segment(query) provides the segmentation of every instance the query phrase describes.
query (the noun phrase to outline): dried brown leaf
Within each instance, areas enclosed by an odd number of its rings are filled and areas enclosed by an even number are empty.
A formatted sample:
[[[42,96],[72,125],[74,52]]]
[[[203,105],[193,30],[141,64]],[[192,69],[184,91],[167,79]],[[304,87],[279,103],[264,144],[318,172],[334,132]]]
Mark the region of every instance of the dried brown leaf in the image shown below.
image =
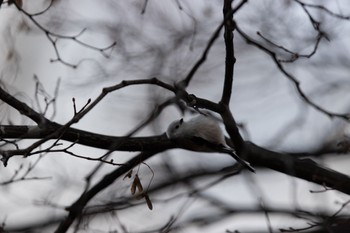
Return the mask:
[[[148,195],[149,194],[146,194],[144,195],[146,203],[149,209],[152,210],[153,209],[153,205]]]

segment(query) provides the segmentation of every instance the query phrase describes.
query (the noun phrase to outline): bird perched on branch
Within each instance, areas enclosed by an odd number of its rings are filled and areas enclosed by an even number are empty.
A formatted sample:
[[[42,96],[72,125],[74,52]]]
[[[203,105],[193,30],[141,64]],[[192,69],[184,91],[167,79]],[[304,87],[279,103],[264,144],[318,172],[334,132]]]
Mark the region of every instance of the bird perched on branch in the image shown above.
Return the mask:
[[[183,148],[188,149],[193,151],[206,152],[217,152],[226,153],[230,155],[238,162],[245,167],[251,171],[255,173],[255,169],[247,162],[239,157],[234,150],[226,144],[225,137],[218,123],[209,117],[203,116],[205,115],[200,115],[186,122],[182,118],[171,123],[168,128],[166,132],[168,139],[175,140],[177,144]]]

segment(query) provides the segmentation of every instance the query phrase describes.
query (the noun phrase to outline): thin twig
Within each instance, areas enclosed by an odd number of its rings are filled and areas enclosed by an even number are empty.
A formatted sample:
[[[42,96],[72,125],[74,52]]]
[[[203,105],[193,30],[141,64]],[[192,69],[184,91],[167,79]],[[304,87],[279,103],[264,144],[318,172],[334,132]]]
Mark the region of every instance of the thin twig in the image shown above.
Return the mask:
[[[317,110],[325,114],[330,117],[338,117],[344,119],[348,121],[350,120],[350,115],[349,113],[343,114],[332,112],[323,108],[308,98],[307,96],[302,89],[300,83],[291,73],[287,71],[283,65],[279,60],[276,53],[269,49],[264,46],[246,34],[236,23],[236,31],[245,39],[247,43],[253,45],[262,51],[268,54],[272,59],[277,67],[281,72],[283,74],[293,83],[302,100]]]
[[[112,49],[116,46],[116,42],[114,42],[107,46],[103,47],[99,47],[93,46],[78,39],[78,37],[82,35],[86,30],[86,28],[85,27],[82,31],[75,35],[71,36],[64,35],[57,33],[51,31],[38,22],[35,18],[37,16],[41,15],[45,13],[52,7],[53,3],[54,0],[51,0],[51,1],[48,7],[42,11],[37,13],[30,13],[28,12],[18,5],[15,1],[13,2],[16,7],[18,11],[22,12],[35,26],[45,33],[45,35],[47,38],[51,43],[54,49],[56,55],[56,59],[52,59],[49,61],[54,62],[60,62],[65,65],[72,68],[77,68],[77,67],[80,63],[80,62],[77,64],[73,64],[64,60],[61,56],[61,54],[57,46],[57,43],[59,39],[67,40],[71,40],[80,45],[87,48],[100,52],[104,57],[108,58],[110,56],[104,52]]]

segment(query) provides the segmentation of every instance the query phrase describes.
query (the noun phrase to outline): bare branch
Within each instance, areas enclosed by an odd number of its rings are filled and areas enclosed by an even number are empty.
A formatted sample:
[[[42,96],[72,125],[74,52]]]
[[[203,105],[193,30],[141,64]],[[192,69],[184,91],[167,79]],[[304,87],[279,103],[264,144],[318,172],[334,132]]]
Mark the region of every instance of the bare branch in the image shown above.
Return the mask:
[[[134,80],[123,81],[119,84],[112,86],[104,88],[99,96],[90,104],[90,98],[84,107],[74,115],[72,119],[64,125],[60,126],[50,121],[43,117],[46,121],[43,126],[50,128],[47,132],[51,132],[28,147],[24,149],[3,151],[0,151],[4,165],[6,166],[8,161],[12,156],[17,155],[29,156],[32,151],[40,145],[47,141],[51,139],[57,139],[61,138],[64,133],[74,124],[78,122],[91,110],[109,93],[128,86],[133,85],[147,84],[156,85],[162,87],[171,91],[175,92],[175,88],[155,78],[150,79]],[[34,117],[35,121],[41,115],[37,113],[25,104],[19,101],[10,95],[6,92],[0,87],[0,99],[2,99],[7,103],[22,113],[23,112],[29,117]],[[114,143],[112,148],[116,147]],[[77,137],[73,140],[76,141]],[[56,130],[52,130],[53,127]],[[118,143],[117,147],[120,147]]]
[[[317,9],[325,12],[330,15],[340,19],[346,20],[350,20],[350,16],[345,16],[341,14],[336,13],[330,10],[324,6],[320,5],[311,4],[303,2],[298,0],[293,0],[298,3],[305,9],[306,9],[306,7]]]
[[[77,68],[80,63],[76,64],[72,64],[61,57],[61,53],[60,53],[58,48],[57,45],[58,40],[71,40],[80,45],[87,48],[100,52],[104,57],[109,58],[109,55],[105,52],[112,49],[116,46],[116,42],[114,42],[107,46],[99,48],[100,47],[93,46],[80,40],[78,37],[82,35],[86,30],[87,29],[84,29],[76,35],[70,36],[64,35],[57,33],[53,32],[46,28],[35,19],[35,17],[41,15],[45,13],[51,8],[54,1],[55,0],[51,0],[51,1],[48,7],[42,11],[37,13],[30,13],[25,10],[19,5],[14,1],[15,2],[13,2],[16,7],[18,11],[22,12],[30,21],[34,23],[35,26],[45,33],[46,36],[48,40],[49,40],[53,47],[56,55],[56,59],[52,59],[49,61],[54,62],[60,62],[65,65],[72,68]]]
[[[277,44],[268,39],[259,32],[257,32],[257,36],[258,35],[267,42],[272,45],[290,54],[292,56],[288,59],[278,59],[279,62],[289,63],[297,60],[300,58],[311,58],[316,52],[321,41],[321,40],[323,37],[321,33],[318,34],[316,38],[316,42],[314,44],[313,50],[308,54],[300,54],[296,52],[294,52],[288,49],[283,46]]]
[[[225,60],[225,76],[222,95],[221,99],[221,103],[228,106],[230,101],[233,81],[234,63],[235,65],[236,60],[234,56],[233,32],[234,28],[233,17],[233,13],[232,16],[230,13],[230,19],[225,17],[224,24],[224,38],[226,49],[225,48],[226,53]],[[225,0],[224,3],[223,12],[224,16],[228,14],[228,13],[232,11],[232,1],[228,0]]]
[[[350,181],[350,177],[346,175],[325,167],[324,167],[310,159],[298,159],[292,156],[287,154],[283,154],[267,150],[252,143],[246,142],[245,148],[248,156],[247,160],[253,164],[251,165],[267,167],[280,172],[309,181],[313,182],[322,186],[326,186],[345,193],[350,194],[350,186],[348,185]]]
[[[189,84],[191,80],[201,65],[205,62],[210,49],[211,48],[218,37],[220,33],[220,32],[224,26],[226,21],[231,18],[232,18],[233,14],[239,10],[248,0],[242,0],[234,9],[230,9],[225,12],[224,13],[224,17],[223,21],[217,28],[209,40],[206,47],[203,52],[202,55],[199,59],[194,65],[190,71],[186,76],[185,79],[180,82],[179,86],[183,87],[181,88],[186,88]]]
[[[42,114],[40,114],[34,110],[26,104],[18,100],[3,89],[0,84],[0,99],[9,105],[14,108],[22,114],[26,116],[31,119],[39,125],[37,126],[42,126],[46,124],[50,121],[49,120],[45,118]]]
[[[348,121],[350,120],[350,115],[349,113],[343,114],[332,112],[323,108],[315,103],[310,99],[307,96],[302,89],[299,81],[289,72],[285,69],[283,65],[277,57],[276,53],[270,50],[246,34],[236,23],[236,29],[239,34],[245,39],[248,44],[252,44],[253,45],[270,56],[277,67],[281,72],[283,74],[293,83],[302,100],[317,110],[325,114],[330,117],[338,117],[344,119]]]

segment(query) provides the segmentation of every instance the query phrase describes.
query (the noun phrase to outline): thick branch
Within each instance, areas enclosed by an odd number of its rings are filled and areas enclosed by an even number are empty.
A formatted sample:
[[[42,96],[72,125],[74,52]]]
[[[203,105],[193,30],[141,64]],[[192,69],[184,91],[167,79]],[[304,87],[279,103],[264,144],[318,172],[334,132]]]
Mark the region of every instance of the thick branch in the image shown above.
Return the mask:
[[[322,186],[326,186],[347,194],[350,195],[350,177],[341,173],[325,167],[317,163],[310,159],[299,159],[287,154],[283,154],[267,150],[252,143],[246,141],[245,149],[249,157],[248,159],[252,164],[269,168],[283,173],[289,175],[308,181],[318,184]]]
[[[322,185],[330,187],[350,195],[350,178],[338,172],[325,168],[309,159],[301,159],[291,155],[279,153],[267,150],[250,143],[245,142],[240,138],[233,137],[235,145],[242,143],[243,152],[248,156],[246,159],[254,166],[259,166],[269,168],[277,171]],[[103,149],[119,151],[151,151],[155,150],[160,151],[179,147],[172,142],[164,135],[148,137],[115,137],[97,134],[72,128],[68,128],[61,137],[61,139],[84,145]],[[32,138],[45,137],[44,131],[30,131],[34,134],[26,133],[27,127],[11,126],[1,127],[0,133],[7,132],[10,137],[10,133],[15,137],[22,134],[22,138]],[[230,123],[227,125],[229,129],[232,129],[234,123],[228,111],[223,116],[224,121]],[[236,132],[232,132],[228,129],[228,133],[236,135]],[[12,129],[11,132],[7,129],[8,127]],[[62,127],[58,124],[57,128]]]
[[[126,151],[135,151],[150,150],[166,148],[168,149],[174,147],[164,134],[162,135],[147,137],[126,137],[108,136],[81,130],[73,128],[68,128],[61,136],[53,139],[59,139],[82,145],[103,149],[109,150]],[[9,139],[13,138],[18,139],[39,139],[44,138],[58,130],[63,126],[55,123],[50,126],[44,129],[39,129],[38,127],[22,126],[0,126],[0,138],[5,138]],[[23,155],[16,153],[16,149],[12,151],[18,155]]]
[[[223,91],[222,95],[221,102],[226,105],[229,105],[230,100],[231,96],[233,80],[234,65],[236,60],[234,56],[234,52],[233,37],[234,24],[232,19],[233,15],[232,16],[231,13],[229,18],[225,19],[224,24],[224,30],[225,28],[224,35],[224,39],[226,48],[225,73],[225,77]],[[224,16],[228,14],[228,13],[232,11],[232,5],[231,7],[232,1],[230,0],[225,0],[224,3],[224,7],[223,12]]]

